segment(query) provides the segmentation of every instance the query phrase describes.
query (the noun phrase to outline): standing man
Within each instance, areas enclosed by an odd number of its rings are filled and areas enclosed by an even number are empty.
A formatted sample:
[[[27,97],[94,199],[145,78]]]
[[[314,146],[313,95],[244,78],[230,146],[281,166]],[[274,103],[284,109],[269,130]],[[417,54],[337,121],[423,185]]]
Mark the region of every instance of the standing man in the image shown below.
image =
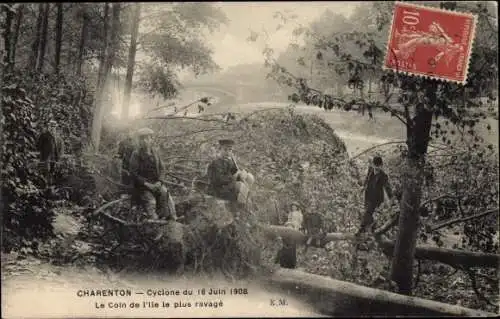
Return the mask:
[[[38,148],[40,155],[40,160],[43,164],[43,168],[46,178],[47,186],[52,184],[56,166],[56,162],[58,162],[64,152],[63,147],[63,141],[59,136],[57,130],[57,124],[54,120],[50,120],[47,124],[45,131],[41,134],[38,140]]]
[[[372,161],[372,163],[369,168],[367,176],[364,185],[364,197],[365,211],[358,234],[364,233],[368,227],[372,227],[374,222],[373,214],[378,207],[384,202],[384,189],[387,194],[388,199],[392,202],[393,200],[393,192],[387,174],[382,170],[383,162],[381,156],[375,156]]]
[[[321,247],[325,244],[324,240],[327,234],[324,225],[323,214],[316,212],[310,212],[304,216],[304,221],[303,226],[305,233],[307,236],[306,247],[305,252],[308,250],[309,246]]]

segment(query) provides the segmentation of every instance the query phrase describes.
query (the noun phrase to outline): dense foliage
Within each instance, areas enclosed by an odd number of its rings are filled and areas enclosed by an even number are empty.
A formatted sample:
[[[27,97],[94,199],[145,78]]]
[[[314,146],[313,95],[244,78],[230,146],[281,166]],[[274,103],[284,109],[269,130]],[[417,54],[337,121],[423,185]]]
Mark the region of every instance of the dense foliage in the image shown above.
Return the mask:
[[[5,133],[2,156],[2,199],[5,205],[4,216],[4,250],[19,249],[22,239],[35,242],[36,239],[45,238],[53,232],[51,223],[55,208],[71,198],[84,198],[85,189],[91,189],[91,184],[81,188],[75,188],[86,184],[77,185],[73,184],[78,175],[85,174],[85,169],[76,166],[81,164],[75,155],[83,153],[91,115],[90,108],[92,101],[91,94],[87,93],[83,81],[79,79],[67,79],[57,76],[51,77],[11,74],[2,87],[2,97],[3,109],[6,115],[4,126]],[[61,134],[65,144],[66,155],[59,164],[58,175],[55,182],[62,186],[56,189],[48,188],[39,163],[37,145],[38,139],[48,120],[54,118],[60,122]]]

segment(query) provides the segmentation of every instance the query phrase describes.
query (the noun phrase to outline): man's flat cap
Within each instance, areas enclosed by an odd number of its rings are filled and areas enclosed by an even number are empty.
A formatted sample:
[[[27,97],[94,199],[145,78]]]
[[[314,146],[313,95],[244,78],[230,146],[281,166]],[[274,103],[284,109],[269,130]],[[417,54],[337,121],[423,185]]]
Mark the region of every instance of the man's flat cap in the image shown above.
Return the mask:
[[[152,129],[148,128],[142,128],[138,130],[137,133],[138,136],[146,136],[153,135],[154,133],[154,131]]]
[[[235,144],[234,140],[230,139],[222,139],[218,141],[221,146],[231,146]]]

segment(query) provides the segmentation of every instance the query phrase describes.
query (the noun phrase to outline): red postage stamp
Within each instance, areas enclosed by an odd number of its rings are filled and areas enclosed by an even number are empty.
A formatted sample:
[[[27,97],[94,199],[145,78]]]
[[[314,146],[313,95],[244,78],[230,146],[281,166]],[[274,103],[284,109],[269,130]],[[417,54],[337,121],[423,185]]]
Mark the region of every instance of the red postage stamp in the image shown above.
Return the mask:
[[[475,33],[476,17],[472,14],[444,10],[406,3],[396,2],[393,17],[383,69],[388,69],[403,73],[465,84],[467,79],[468,67]]]

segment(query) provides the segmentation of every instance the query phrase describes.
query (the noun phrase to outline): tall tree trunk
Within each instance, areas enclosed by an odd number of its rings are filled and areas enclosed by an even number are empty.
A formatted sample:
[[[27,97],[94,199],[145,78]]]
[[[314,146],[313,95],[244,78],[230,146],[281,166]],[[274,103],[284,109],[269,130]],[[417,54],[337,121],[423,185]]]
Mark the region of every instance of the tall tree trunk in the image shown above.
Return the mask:
[[[413,281],[413,267],[420,214],[419,210],[422,194],[422,189],[424,177],[425,157],[429,143],[433,112],[426,108],[424,104],[420,103],[416,108],[416,114],[412,120],[407,126],[407,141],[408,151],[405,170],[403,176],[402,188],[403,193],[400,205],[399,232],[396,242],[392,261],[391,274],[391,278],[398,286],[399,293],[410,295],[412,291]],[[426,95],[431,106],[435,103],[437,86],[435,83],[429,83]]]
[[[106,64],[106,60],[109,48],[109,43],[108,39],[109,31],[109,3],[105,1],[104,8],[104,17],[103,32],[104,44],[100,51],[98,72],[97,87],[98,89],[102,89],[102,84],[104,80],[105,68]]]
[[[15,12],[10,4],[3,4],[2,9],[5,13],[5,18],[3,28],[3,35],[4,49],[5,53],[3,57],[3,62],[5,66],[6,70],[11,70],[13,65],[13,61],[11,56],[12,38],[12,23],[14,18]]]
[[[38,8],[38,13],[36,30],[36,34],[35,39],[32,45],[31,65],[34,71],[37,67],[37,63],[39,52],[40,42],[42,31],[44,5],[43,3],[39,3]]]
[[[3,151],[5,143],[4,139],[5,139],[3,132],[3,123],[5,123],[5,119],[3,117],[3,109],[4,109],[2,92],[4,91],[0,88],[0,145],[3,147],[0,147],[0,158],[3,163]],[[4,75],[5,69],[2,65],[6,54],[7,56],[5,41],[3,37],[0,37],[0,83],[5,83],[4,79]],[[4,207],[2,189],[4,187],[0,187],[0,213],[0,221],[4,226],[4,211],[3,209]]]
[[[60,63],[61,51],[62,37],[63,15],[63,2],[59,2],[55,5],[57,5],[57,10],[56,29],[55,50],[55,69],[56,73],[60,73]]]
[[[120,27],[120,19],[121,3],[112,3],[112,12],[111,35],[111,42],[108,59],[107,60],[106,70],[106,74],[110,74],[115,61],[116,51],[117,53],[119,43]]]
[[[108,76],[105,72],[106,68],[109,46],[110,39],[109,38],[109,6],[106,1],[104,9],[104,28],[103,32],[104,36],[104,43],[103,48],[101,52],[98,77],[94,112],[92,125],[91,138],[93,144],[94,152],[98,153],[99,148],[102,124],[103,110],[106,82]]]
[[[44,3],[43,15],[42,24],[42,28],[39,45],[38,55],[37,62],[37,66],[36,68],[37,72],[42,72],[45,60],[46,46],[47,42],[48,30],[48,19],[50,7],[50,3]]]
[[[108,53],[107,62],[105,68],[105,73],[108,79],[108,88],[112,87],[111,86],[111,75],[113,67],[115,64],[116,53],[119,48],[119,42],[121,31],[120,27],[120,23],[121,3],[113,3],[111,9],[111,15],[112,19],[111,23],[110,42],[109,55]],[[111,90],[114,97],[116,93],[119,97],[120,92],[119,85],[117,89],[116,82],[116,78],[112,77],[115,84]],[[112,108],[108,108],[103,116],[105,116],[111,112]],[[113,106],[119,101],[113,101]]]
[[[132,29],[131,40],[129,51],[127,69],[125,86],[124,91],[124,96],[122,108],[122,118],[127,119],[129,115],[130,98],[131,94],[133,74],[135,65],[135,60],[137,45],[137,38],[139,26],[140,14],[141,6],[140,8],[140,3],[136,3],[134,9]]]
[[[17,10],[16,17],[16,21],[14,27],[14,31],[12,36],[12,40],[10,54],[10,58],[13,68],[15,65],[15,61],[16,53],[18,38],[19,38],[20,26],[21,26],[24,14],[24,10],[25,6],[24,4],[20,4]]]
[[[84,6],[83,9],[83,19],[80,34],[79,49],[78,54],[78,58],[77,60],[75,73],[79,76],[81,75],[84,56],[85,44],[86,46],[88,18],[86,11],[86,7],[85,4],[81,4]]]

